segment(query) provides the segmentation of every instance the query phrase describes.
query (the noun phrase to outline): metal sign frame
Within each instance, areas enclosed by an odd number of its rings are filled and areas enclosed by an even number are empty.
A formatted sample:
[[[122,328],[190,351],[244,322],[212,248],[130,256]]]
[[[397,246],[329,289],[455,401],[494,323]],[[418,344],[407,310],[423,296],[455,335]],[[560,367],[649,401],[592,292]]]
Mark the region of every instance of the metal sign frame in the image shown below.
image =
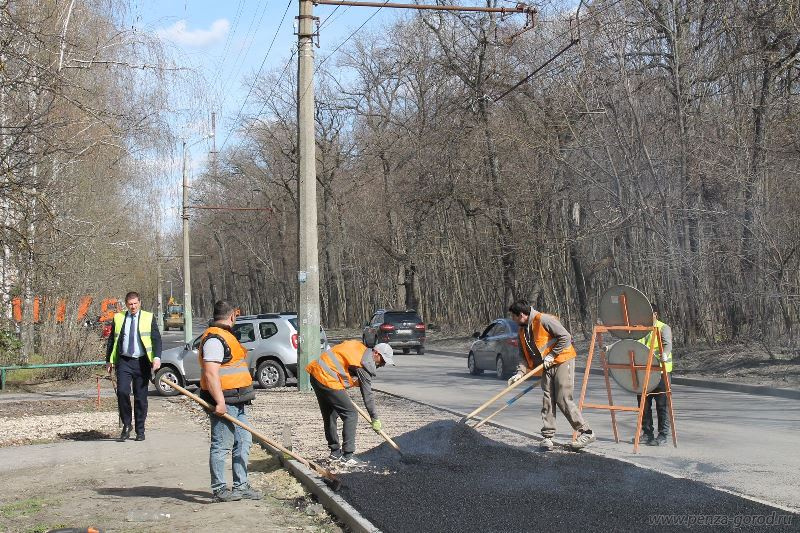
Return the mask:
[[[648,397],[665,393],[667,400],[668,413],[671,423],[673,444],[677,449],[677,432],[672,401],[672,392],[669,375],[664,364],[659,356],[657,365],[653,366],[653,357],[656,350],[654,346],[650,345],[646,365],[637,365],[632,357],[631,362],[626,364],[609,364],[603,351],[598,350],[602,365],[608,400],[607,404],[585,402],[587,387],[595,348],[598,343],[602,347],[602,333],[641,331],[652,332],[658,340],[658,353],[663,355],[663,347],[657,327],[653,326],[627,324],[615,326],[594,325],[584,376],[578,408],[582,413],[584,408],[606,410],[610,412],[615,443],[620,443],[616,419],[616,411],[637,412],[636,433],[633,440],[633,453],[638,453],[644,410]],[[627,369],[635,374],[640,370],[645,370],[642,389],[641,400],[637,407],[619,405],[615,405],[612,396],[609,374],[609,368]],[[665,387],[665,392],[647,392],[652,368],[659,368]],[[619,303],[623,307],[622,311],[627,320],[627,305],[623,293]],[[656,324],[654,314],[652,324]]]

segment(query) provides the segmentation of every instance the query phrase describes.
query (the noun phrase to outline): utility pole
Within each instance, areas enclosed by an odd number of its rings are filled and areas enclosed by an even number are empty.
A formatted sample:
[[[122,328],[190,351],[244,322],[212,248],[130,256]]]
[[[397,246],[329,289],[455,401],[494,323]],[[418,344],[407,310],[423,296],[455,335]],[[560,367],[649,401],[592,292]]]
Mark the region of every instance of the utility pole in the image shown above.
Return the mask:
[[[160,247],[160,231],[157,230],[156,238],[157,244],[157,252],[156,256],[157,268],[157,323],[159,331],[163,331],[164,326],[163,319],[164,314],[163,301],[162,278],[161,264]]]
[[[304,367],[320,356],[320,315],[316,185],[314,103],[313,0],[300,0],[298,22],[298,160],[298,196],[299,202],[298,269],[299,299],[298,306],[299,338],[297,375],[299,391],[310,392],[310,379]]]
[[[187,144],[184,139],[182,147],[182,178],[183,184],[182,207],[183,243],[183,262],[184,284],[184,342],[189,345],[193,339],[192,320],[191,284],[190,263],[189,228],[189,213],[188,209],[189,199],[189,184],[186,159],[187,157]]]

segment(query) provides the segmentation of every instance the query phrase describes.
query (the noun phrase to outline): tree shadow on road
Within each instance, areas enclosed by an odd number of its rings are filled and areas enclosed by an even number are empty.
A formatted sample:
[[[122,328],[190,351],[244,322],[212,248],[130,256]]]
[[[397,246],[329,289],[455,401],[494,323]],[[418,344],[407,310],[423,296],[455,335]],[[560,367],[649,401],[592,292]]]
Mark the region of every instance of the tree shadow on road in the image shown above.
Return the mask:
[[[129,497],[170,498],[184,501],[192,503],[205,504],[211,502],[210,493],[205,491],[201,491],[187,490],[175,487],[147,486],[126,487],[128,488],[108,487],[94,489],[99,495]]]

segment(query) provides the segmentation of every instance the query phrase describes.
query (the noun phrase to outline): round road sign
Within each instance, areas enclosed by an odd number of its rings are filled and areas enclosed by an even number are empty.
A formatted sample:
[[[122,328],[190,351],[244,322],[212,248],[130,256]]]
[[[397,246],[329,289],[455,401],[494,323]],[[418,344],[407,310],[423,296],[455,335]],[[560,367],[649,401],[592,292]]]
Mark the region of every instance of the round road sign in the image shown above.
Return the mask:
[[[624,390],[638,394],[642,394],[645,373],[644,369],[633,370],[631,363],[631,352],[636,365],[645,366],[649,353],[649,347],[635,340],[629,339],[623,339],[616,342],[609,347],[606,357],[609,365],[628,365],[628,368],[609,368],[610,375]],[[647,390],[650,392],[657,386],[661,379],[658,354],[654,353]]]
[[[607,289],[601,298],[599,312],[602,323],[606,326],[624,326],[628,325],[639,326],[652,326],[653,320],[653,312],[651,304],[644,294],[633,287],[625,285],[618,285]],[[610,333],[615,337],[622,339],[640,339],[647,335],[649,331],[621,330],[611,330]],[[627,310],[627,323],[626,321],[625,310]]]

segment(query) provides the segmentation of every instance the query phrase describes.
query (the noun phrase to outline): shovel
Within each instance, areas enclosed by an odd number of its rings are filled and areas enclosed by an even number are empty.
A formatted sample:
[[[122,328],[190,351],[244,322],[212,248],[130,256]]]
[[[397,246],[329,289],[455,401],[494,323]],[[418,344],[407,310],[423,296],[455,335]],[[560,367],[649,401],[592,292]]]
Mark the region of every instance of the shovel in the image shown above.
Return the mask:
[[[398,445],[382,430],[378,431],[379,435],[385,439],[387,443],[397,451],[402,454],[402,453]],[[371,424],[371,419],[368,414],[351,399],[351,402],[360,415],[369,423]]]
[[[333,491],[337,491],[341,487],[341,483],[332,472],[317,464],[300,456],[289,450],[226,413],[221,415],[214,413],[218,416],[227,420],[251,433],[254,437],[281,452],[295,459],[309,468],[317,472],[323,480]],[[166,383],[185,396],[193,400],[200,405],[207,411],[213,413],[214,408],[203,399],[185,389],[179,385],[171,381],[165,376],[161,378],[161,382]]]
[[[511,399],[506,401],[504,405],[472,427],[473,429],[477,429],[490,420],[495,416],[511,405],[515,402],[520,398],[532,390],[537,386],[535,384],[531,385],[515,396]]]
[[[460,420],[459,423],[465,423],[490,405],[505,394],[520,385],[525,381],[532,377],[537,373],[543,370],[543,365],[539,365],[516,381],[498,393],[483,404],[467,415]]]

